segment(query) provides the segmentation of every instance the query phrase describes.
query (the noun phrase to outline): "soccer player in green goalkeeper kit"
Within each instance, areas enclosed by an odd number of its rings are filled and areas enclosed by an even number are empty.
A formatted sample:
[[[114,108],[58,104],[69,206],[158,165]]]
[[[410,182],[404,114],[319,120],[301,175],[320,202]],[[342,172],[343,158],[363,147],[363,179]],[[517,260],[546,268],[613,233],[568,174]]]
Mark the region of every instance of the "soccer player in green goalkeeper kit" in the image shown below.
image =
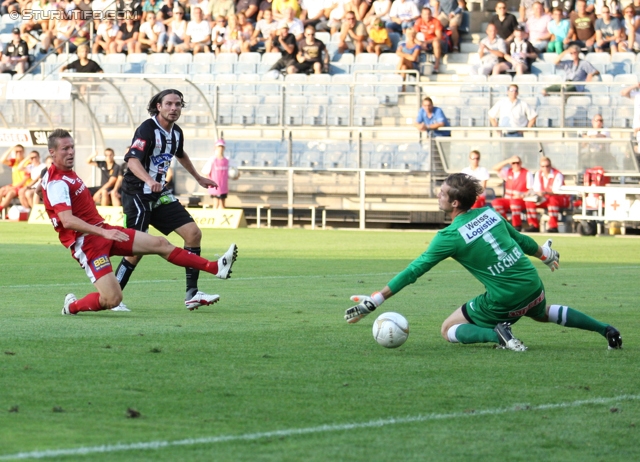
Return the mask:
[[[358,304],[346,310],[345,317],[348,323],[355,323],[376,309],[387,299],[415,281],[442,260],[451,257],[462,265],[485,286],[486,292],[470,300],[454,311],[442,324],[441,335],[449,342],[466,344],[491,342],[512,351],[524,351],[528,348],[511,333],[511,325],[524,316],[540,322],[549,322],[599,333],[606,338],[610,349],[622,348],[622,339],[619,331],[612,326],[598,321],[570,307],[563,305],[547,305],[545,290],[536,269],[527,255],[539,258],[554,272],[559,266],[559,253],[551,247],[551,239],[541,247],[531,238],[520,233],[491,208],[470,209],[482,189],[477,180],[463,173],[449,175],[443,184],[438,197],[439,208],[451,215],[452,224],[437,233],[427,250],[390,281],[386,287],[370,296],[356,295],[350,299]]]

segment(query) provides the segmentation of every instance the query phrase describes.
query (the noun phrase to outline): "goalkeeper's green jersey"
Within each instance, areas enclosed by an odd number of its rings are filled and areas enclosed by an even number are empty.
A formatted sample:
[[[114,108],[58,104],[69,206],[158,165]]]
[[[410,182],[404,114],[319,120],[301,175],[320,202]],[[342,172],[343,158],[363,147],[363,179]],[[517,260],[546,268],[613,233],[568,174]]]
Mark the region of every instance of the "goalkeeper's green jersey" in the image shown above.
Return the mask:
[[[392,279],[388,285],[394,294],[415,281],[442,260],[450,257],[462,264],[470,273],[484,285],[488,295],[493,302],[506,306],[512,306],[536,291],[542,285],[536,269],[526,255],[534,255],[538,249],[538,245],[533,239],[520,233],[491,208],[486,207],[472,210],[457,216],[448,227],[438,232],[424,253],[412,262],[407,268]]]

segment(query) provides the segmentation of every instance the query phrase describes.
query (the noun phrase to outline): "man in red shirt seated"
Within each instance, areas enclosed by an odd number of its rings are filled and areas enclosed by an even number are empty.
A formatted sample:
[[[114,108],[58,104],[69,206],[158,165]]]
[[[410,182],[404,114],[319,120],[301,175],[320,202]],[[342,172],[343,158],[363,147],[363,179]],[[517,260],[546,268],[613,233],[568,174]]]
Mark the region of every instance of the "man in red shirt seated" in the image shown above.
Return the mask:
[[[424,6],[421,12],[421,17],[415,22],[414,27],[416,34],[417,41],[421,44],[421,48],[427,53],[431,53],[435,56],[434,69],[434,73],[438,72],[442,55],[447,52],[447,47],[446,43],[443,39],[443,27],[440,21],[432,16],[432,11],[428,6]]]
[[[533,183],[533,190],[538,200],[534,201],[525,201],[527,213],[527,219],[535,228],[539,228],[539,223],[537,215],[536,208],[544,208],[548,210],[549,219],[547,232],[554,233],[558,233],[558,220],[560,209],[569,207],[571,198],[567,195],[558,194],[554,193],[564,184],[564,177],[562,173],[553,167],[550,159],[543,156],[540,161],[540,165],[541,169],[535,173]]]
[[[503,198],[497,198],[492,201],[492,207],[506,219],[507,211],[510,208],[512,215],[511,223],[519,232],[522,228],[522,212],[525,207],[524,197],[527,196],[533,187],[533,175],[526,169],[522,167],[522,159],[517,156],[513,156],[497,164],[492,168],[505,182],[505,190]],[[536,224],[527,217],[529,226],[526,231],[533,232],[537,231]]]

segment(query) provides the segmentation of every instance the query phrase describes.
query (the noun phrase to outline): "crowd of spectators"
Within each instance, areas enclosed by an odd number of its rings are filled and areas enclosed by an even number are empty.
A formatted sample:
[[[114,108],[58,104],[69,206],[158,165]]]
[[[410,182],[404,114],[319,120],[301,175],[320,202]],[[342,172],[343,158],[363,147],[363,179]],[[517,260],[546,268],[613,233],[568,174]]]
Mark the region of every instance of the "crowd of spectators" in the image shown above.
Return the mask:
[[[318,31],[329,32],[338,43],[334,53],[374,53],[395,52],[414,55],[406,52],[407,31],[413,32],[411,47],[416,44],[419,54],[430,53],[436,58],[434,66],[436,73],[443,54],[459,49],[459,28],[466,5],[464,0],[115,0],[5,0],[0,3],[0,13],[18,15],[24,19],[14,28],[15,39],[3,52],[2,71],[24,72],[28,55],[42,55],[51,52],[74,52],[84,44],[94,53],[209,53],[280,52],[288,58],[276,67],[283,72],[328,72],[329,52],[313,35]],[[403,56],[401,66],[417,70],[419,60]],[[8,56],[21,57],[22,61],[3,59]],[[398,34],[398,40],[392,41],[393,34]]]
[[[495,75],[506,73],[524,74],[531,72],[531,64],[538,59],[541,53],[550,52],[564,56],[567,51],[581,53],[614,53],[627,51],[640,52],[640,0],[634,0],[621,9],[617,0],[589,0],[553,1],[521,0],[518,19],[514,14],[508,12],[506,3],[501,1],[496,4],[496,12],[490,20],[486,30],[486,37],[481,41],[478,51],[479,61],[471,69],[472,74]],[[579,74],[588,81],[598,72],[585,61],[566,60],[567,66],[559,60],[555,63],[566,71],[572,72],[570,68],[578,65],[586,71],[586,75]]]

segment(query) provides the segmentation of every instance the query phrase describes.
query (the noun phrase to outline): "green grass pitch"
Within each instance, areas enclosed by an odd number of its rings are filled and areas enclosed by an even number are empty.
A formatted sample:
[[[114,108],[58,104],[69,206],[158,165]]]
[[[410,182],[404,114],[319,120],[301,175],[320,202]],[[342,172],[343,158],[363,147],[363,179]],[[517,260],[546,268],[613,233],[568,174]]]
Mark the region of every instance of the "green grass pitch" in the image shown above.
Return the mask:
[[[399,460],[434,461],[567,461],[640,460],[639,285],[640,239],[556,236],[553,244],[561,253],[561,270],[555,273],[535,261],[551,303],[566,304],[621,329],[625,349],[609,352],[605,339],[598,334],[522,319],[513,331],[530,349],[524,353],[496,350],[489,344],[459,346],[444,342],[439,333],[441,322],[457,307],[482,290],[480,284],[452,259],[444,262],[382,306],[381,311],[398,311],[410,321],[411,335],[401,348],[389,351],[376,344],[371,334],[373,315],[353,326],[342,320],[351,295],[376,291],[425,249],[435,234],[420,232],[253,229],[203,231],[203,256],[212,258],[236,241],[240,253],[230,280],[222,281],[202,273],[200,289],[222,295],[220,303],[189,313],[184,307],[184,271],[154,256],[144,258],[124,294],[131,313],[104,312],[65,317],[60,314],[65,293],[83,296],[94,288],[50,227],[0,222],[0,460],[44,458],[48,460],[251,461]],[[127,417],[128,408],[140,412],[139,418]]]

